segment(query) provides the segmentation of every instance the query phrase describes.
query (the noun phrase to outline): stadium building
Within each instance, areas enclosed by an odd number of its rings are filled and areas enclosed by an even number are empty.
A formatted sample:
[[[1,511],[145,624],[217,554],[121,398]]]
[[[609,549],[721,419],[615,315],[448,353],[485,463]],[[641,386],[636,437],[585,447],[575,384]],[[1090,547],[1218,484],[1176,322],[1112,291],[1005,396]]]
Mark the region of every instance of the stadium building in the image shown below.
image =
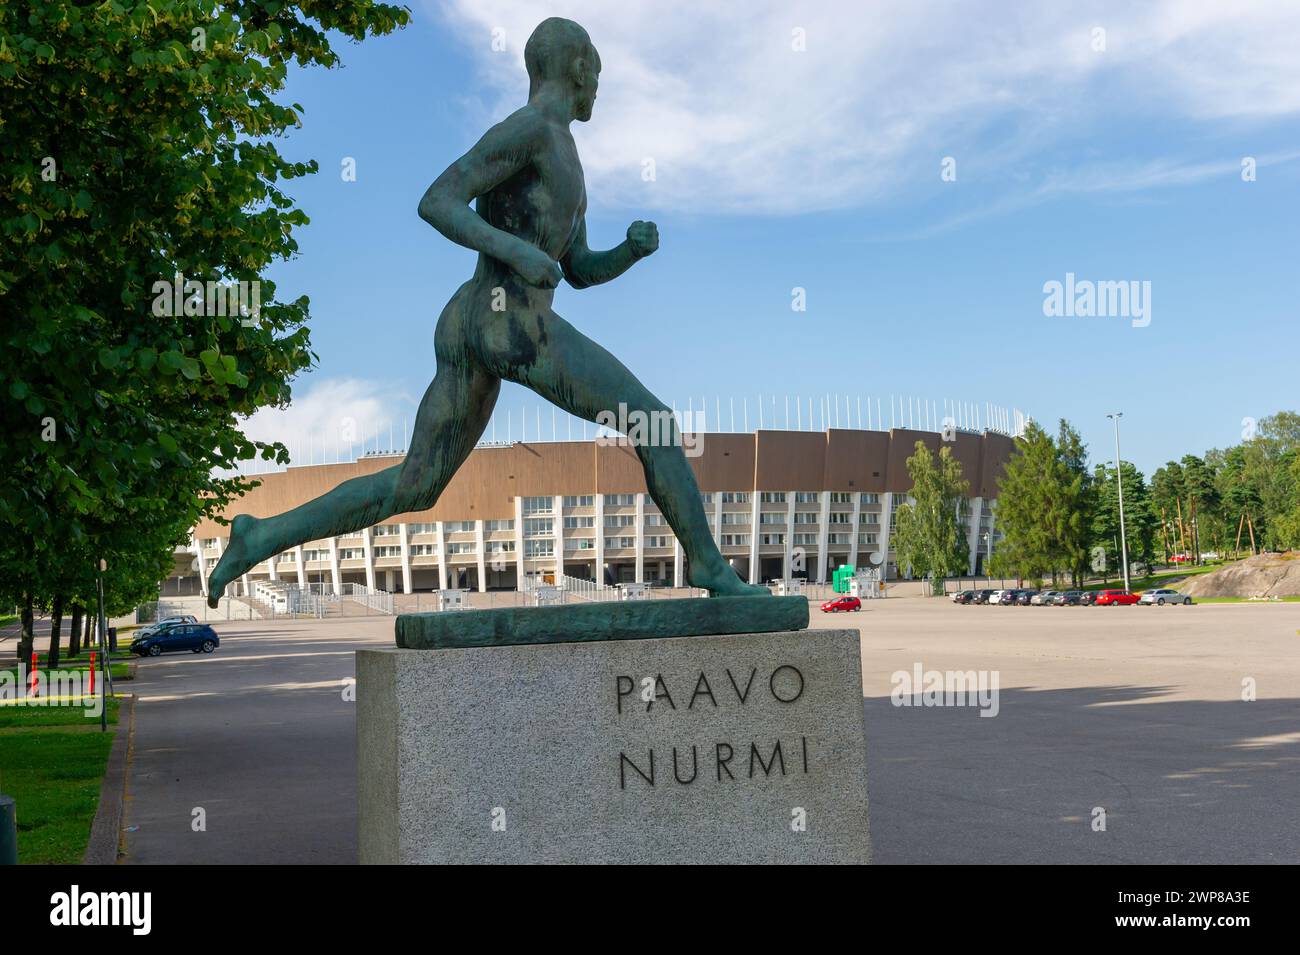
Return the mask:
[[[254,568],[226,592],[249,595],[280,582],[322,592],[367,591],[409,593],[460,588],[475,590],[526,589],[559,576],[608,584],[631,582],[680,587],[688,585],[684,553],[648,493],[638,457],[622,438],[578,441],[516,441],[477,446],[431,510],[396,515],[377,525],[346,536],[308,542]],[[890,543],[894,514],[912,485],[905,464],[919,440],[935,452],[947,444],[971,485],[960,509],[972,574],[980,574],[997,540],[994,515],[997,480],[1015,445],[1007,432],[950,429],[943,434],[913,429],[861,430],[831,428],[823,431],[766,430],[688,435],[692,465],[715,542],[742,578],[755,583],[793,577],[825,583],[838,565],[884,565],[886,580],[898,577],[900,569]],[[284,512],[326,492],[345,480],[399,464],[401,454],[368,454],[348,463],[299,466],[257,477],[262,483],[228,508],[226,518],[245,512],[259,518]],[[200,593],[227,543],[229,527],[208,519],[194,528],[192,549],[162,593]]]

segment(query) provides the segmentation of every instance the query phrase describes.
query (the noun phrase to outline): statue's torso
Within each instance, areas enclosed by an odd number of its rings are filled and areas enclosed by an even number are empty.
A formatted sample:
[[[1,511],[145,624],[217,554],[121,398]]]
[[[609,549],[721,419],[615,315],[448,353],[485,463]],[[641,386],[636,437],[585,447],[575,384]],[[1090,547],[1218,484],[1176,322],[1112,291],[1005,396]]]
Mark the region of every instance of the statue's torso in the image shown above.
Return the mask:
[[[490,224],[534,244],[555,260],[562,258],[572,242],[586,210],[586,197],[583,173],[574,141],[567,127],[548,123],[538,145],[533,149],[533,161],[477,200],[476,211]]]

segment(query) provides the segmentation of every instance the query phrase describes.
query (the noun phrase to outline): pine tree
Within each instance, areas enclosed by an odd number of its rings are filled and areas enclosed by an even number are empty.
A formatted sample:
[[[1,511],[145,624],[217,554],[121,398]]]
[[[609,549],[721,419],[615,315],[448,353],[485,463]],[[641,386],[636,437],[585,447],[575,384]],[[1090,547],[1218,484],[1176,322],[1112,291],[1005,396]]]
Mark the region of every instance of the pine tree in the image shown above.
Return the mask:
[[[1055,570],[1065,551],[1063,541],[1071,521],[1070,502],[1066,489],[1073,483],[1052,439],[1036,422],[1030,421],[1023,434],[1016,439],[1016,448],[999,481],[997,519],[1003,535],[998,552],[997,565],[1018,577],[1041,582],[1044,575]]]

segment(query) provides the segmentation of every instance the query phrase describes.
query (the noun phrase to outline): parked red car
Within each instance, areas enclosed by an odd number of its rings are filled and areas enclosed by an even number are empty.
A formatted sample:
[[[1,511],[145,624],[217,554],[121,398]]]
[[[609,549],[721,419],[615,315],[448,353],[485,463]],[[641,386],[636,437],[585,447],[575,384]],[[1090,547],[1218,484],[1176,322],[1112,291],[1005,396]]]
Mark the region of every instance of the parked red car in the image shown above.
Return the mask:
[[[830,613],[837,612],[859,611],[861,608],[861,602],[859,598],[846,595],[827,601],[821,605],[821,611]]]
[[[1139,601],[1139,595],[1120,590],[1103,590],[1098,593],[1093,605],[1098,606],[1136,605]]]

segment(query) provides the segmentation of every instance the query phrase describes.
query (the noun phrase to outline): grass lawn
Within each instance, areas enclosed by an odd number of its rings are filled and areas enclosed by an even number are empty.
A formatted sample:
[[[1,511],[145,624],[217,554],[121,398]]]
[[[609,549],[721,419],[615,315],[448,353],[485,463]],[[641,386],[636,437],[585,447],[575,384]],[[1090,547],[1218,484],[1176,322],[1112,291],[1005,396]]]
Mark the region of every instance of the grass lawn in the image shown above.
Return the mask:
[[[85,715],[86,709],[80,706],[32,706],[24,704],[9,703],[0,706],[0,733],[23,730],[40,727],[77,727],[92,726],[98,729],[99,717]],[[110,696],[106,702],[109,725],[116,723],[120,701]],[[7,767],[0,760],[0,773]]]
[[[1227,565],[1222,563],[1216,563],[1199,566],[1189,566],[1184,568],[1160,570],[1147,576],[1130,578],[1130,587],[1134,592],[1155,587],[1171,586],[1178,581],[1189,577],[1214,571]],[[1123,586],[1122,576],[1107,583],[1092,582],[1085,585],[1083,589],[1088,590],[1117,589]]]
[[[80,863],[85,850],[97,805],[109,750],[116,731],[119,701],[108,701],[109,733],[100,732],[98,719],[88,719],[80,707],[39,707],[12,705],[0,707],[0,790],[16,800],[19,861],[25,864]]]
[[[86,665],[89,661],[89,652],[84,650],[75,657],[70,656],[65,652],[61,654],[61,663],[66,662],[73,662]],[[129,660],[135,657],[126,647],[126,645],[120,642],[119,649],[110,654],[112,660]]]
[[[125,661],[119,662],[117,657],[110,665],[110,671],[114,681],[129,679],[129,664]],[[89,669],[88,659],[80,659],[68,662],[61,659],[58,669],[69,671],[85,671]],[[0,673],[8,673],[16,676],[16,668],[15,667],[0,668]],[[40,667],[41,671],[49,670],[45,660],[41,658]],[[99,672],[99,666],[97,661],[96,667],[98,680]],[[30,679],[30,670],[27,675]]]

